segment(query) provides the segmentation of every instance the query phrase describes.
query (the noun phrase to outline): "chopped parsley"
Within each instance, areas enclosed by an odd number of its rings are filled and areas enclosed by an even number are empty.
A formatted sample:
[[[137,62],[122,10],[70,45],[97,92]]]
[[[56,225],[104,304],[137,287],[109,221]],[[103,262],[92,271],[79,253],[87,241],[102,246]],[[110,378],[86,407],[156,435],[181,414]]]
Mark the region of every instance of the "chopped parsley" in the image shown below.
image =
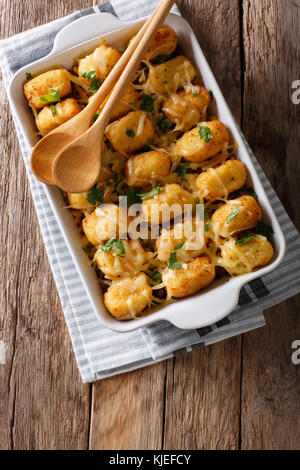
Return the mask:
[[[235,245],[237,246],[242,245],[254,240],[254,235],[251,233],[247,233],[245,236],[236,241]]]
[[[210,90],[209,93],[211,97],[212,100],[214,98],[214,94],[212,90]]]
[[[274,231],[272,227],[263,223],[264,222],[259,221],[257,225],[254,230],[255,233],[258,234],[265,236],[269,241],[274,234]]]
[[[56,110],[54,105],[52,104],[50,107],[53,118],[54,117],[56,116]]]
[[[159,183],[158,185],[154,186],[152,190],[150,192],[142,194],[138,194],[139,198],[142,200],[144,200],[152,197],[161,191],[162,191],[163,188],[162,187]]]
[[[93,119],[93,122],[95,122],[98,118],[100,114],[99,112],[96,112]]]
[[[253,197],[253,198],[258,199],[258,197],[256,193],[253,188],[249,187],[248,189],[247,187],[247,194],[248,194]]]
[[[153,64],[161,64],[166,62],[174,57],[174,53],[170,53],[172,54],[164,54],[156,56],[153,61]]]
[[[110,181],[108,177],[105,182],[106,186],[110,187],[113,183],[112,183],[111,179]]]
[[[209,232],[210,228],[211,228],[211,224],[213,223],[209,222],[205,225],[205,232]]]
[[[140,202],[140,198],[139,193],[141,189],[140,187],[135,187],[137,188],[130,189],[125,192],[125,194],[127,198],[127,205],[130,206],[134,204],[136,204]]]
[[[27,72],[25,72],[26,78],[26,80],[31,80],[33,77],[31,73]]]
[[[175,246],[174,250],[176,251],[182,248],[185,243],[185,241],[182,242]]]
[[[212,137],[210,130],[211,129],[205,126],[200,126],[199,129],[199,135],[202,140],[204,140],[205,143],[209,143],[211,141]]]
[[[104,190],[102,189],[101,191],[98,187],[96,183],[90,190],[89,194],[87,196],[87,201],[94,205],[97,205],[97,202],[102,203],[103,201]]]
[[[163,80],[163,84],[167,84],[169,82],[165,80],[164,82]]]
[[[192,92],[191,95],[194,96],[198,96],[199,93],[197,89],[196,91]]]
[[[125,249],[123,245],[122,241],[115,238],[112,238],[104,244],[101,249],[102,252],[110,251],[112,248],[116,248],[120,250],[116,253],[113,253],[113,256],[123,256],[125,253]]]
[[[226,220],[226,223],[229,224],[239,213],[239,207],[238,207],[234,209],[229,215]]]
[[[166,134],[171,128],[172,127],[172,123],[166,116],[162,115],[156,121],[156,125],[163,134]]]
[[[177,167],[175,171],[176,171],[177,175],[182,179],[182,182],[184,182],[188,167],[191,165],[191,162],[187,162],[187,163]]]
[[[90,246],[85,246],[87,247],[82,247],[83,251],[87,254],[90,254],[92,249],[92,247]]]
[[[101,81],[98,77],[97,79],[96,72],[94,71],[87,71],[89,72],[84,72],[82,75],[81,73],[81,77],[86,78],[89,80],[90,84],[88,91],[95,93],[97,92],[101,85]]]
[[[131,129],[127,129],[126,132],[125,132],[128,137],[133,138],[135,137],[135,132]]]
[[[151,112],[155,111],[154,110],[154,105],[153,98],[149,95],[148,94],[144,94],[142,98],[141,104],[140,105],[140,109],[144,111]]]
[[[146,144],[139,149],[138,153],[141,153],[146,152],[150,150],[151,150],[151,146],[153,143],[153,139],[149,139]]]
[[[170,254],[169,264],[168,262],[168,268],[173,270],[178,269],[179,269],[183,266],[182,265],[181,263],[177,261],[177,256],[176,251],[175,251]]]
[[[161,273],[156,269],[158,268],[155,268],[151,273],[150,275],[149,273],[149,277],[155,282],[157,282],[161,281],[162,277]]]
[[[60,93],[60,89],[59,88],[57,89],[50,89],[50,92],[47,94],[39,98],[39,101],[43,103],[44,104],[49,104],[59,102],[61,101]]]

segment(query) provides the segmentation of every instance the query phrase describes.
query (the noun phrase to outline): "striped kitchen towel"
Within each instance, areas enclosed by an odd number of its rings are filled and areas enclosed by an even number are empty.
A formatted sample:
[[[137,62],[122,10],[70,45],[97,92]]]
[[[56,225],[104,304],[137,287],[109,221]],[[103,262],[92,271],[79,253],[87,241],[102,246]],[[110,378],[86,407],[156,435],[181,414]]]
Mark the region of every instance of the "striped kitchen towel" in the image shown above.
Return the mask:
[[[287,242],[287,253],[280,267],[274,272],[252,282],[241,290],[238,308],[226,318],[214,325],[194,331],[181,330],[166,322],[160,322],[133,332],[124,334],[116,333],[104,328],[91,306],[46,196],[43,185],[33,177],[29,166],[30,150],[26,144],[19,126],[15,122],[18,137],[26,168],[42,234],[62,305],[83,382],[90,382],[145,366],[200,347],[252,330],[265,324],[263,310],[287,299],[300,291],[300,237],[249,148],[251,156],[284,232]],[[83,16],[106,12],[117,16],[123,21],[131,21],[149,15],[157,5],[157,0],[113,0],[98,6],[77,12],[66,17],[4,40],[0,41],[0,62],[5,86],[7,87],[14,73],[23,66],[46,55],[51,51],[56,34],[66,25]],[[180,14],[175,6],[173,12]]]

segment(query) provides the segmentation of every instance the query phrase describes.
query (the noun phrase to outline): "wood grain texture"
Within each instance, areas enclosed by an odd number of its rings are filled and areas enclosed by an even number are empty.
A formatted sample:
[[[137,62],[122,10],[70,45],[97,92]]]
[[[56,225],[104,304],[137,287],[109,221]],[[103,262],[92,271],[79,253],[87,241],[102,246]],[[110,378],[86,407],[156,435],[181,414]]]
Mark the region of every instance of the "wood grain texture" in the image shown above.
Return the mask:
[[[3,83],[1,83],[0,110],[1,114],[0,129],[0,204],[3,223],[0,226],[1,246],[0,337],[7,345],[6,365],[0,365],[0,449],[86,449],[88,444],[89,406],[90,386],[82,384],[78,371],[67,329],[45,251],[32,201],[25,171],[8,105]],[[34,2],[33,8],[25,8],[22,1],[0,0],[1,19],[1,37],[9,36],[66,14],[88,2],[76,1],[68,2],[44,1]]]
[[[277,0],[262,2],[258,0],[243,0],[244,43],[245,51],[244,128],[245,134],[257,157],[298,229],[300,229],[299,192],[300,177],[299,140],[300,105],[294,105],[291,100],[292,82],[299,79],[300,47],[299,39],[300,19],[300,2],[295,0]],[[296,297],[270,310],[266,313],[267,327],[244,336],[243,361],[242,412],[241,444],[243,449],[300,449],[300,367],[292,364],[291,359],[292,351],[291,346],[293,341],[300,338],[300,324],[299,320],[300,296]]]
[[[110,378],[94,384],[93,388],[90,439],[90,449],[162,449],[163,427],[164,393],[166,370],[166,363],[161,363],[149,367],[125,374]]]
[[[300,367],[291,363],[291,343],[300,338],[299,311],[299,297],[267,311],[267,327],[237,338],[202,349],[151,367],[101,381],[90,386],[82,385],[39,229],[2,81],[0,87],[0,207],[4,215],[0,230],[1,243],[0,264],[0,337],[7,345],[6,365],[0,365],[0,449],[7,449],[238,449],[300,449],[299,408]],[[299,56],[300,0],[179,0],[178,5],[183,15],[192,26],[225,96],[237,120],[242,123],[246,136],[289,213],[299,228],[299,127],[300,107],[291,104],[291,83],[299,78]],[[99,0],[32,0],[25,9],[23,0],[0,0],[1,17],[0,24],[1,37],[6,37],[68,14],[75,10],[98,4]]]

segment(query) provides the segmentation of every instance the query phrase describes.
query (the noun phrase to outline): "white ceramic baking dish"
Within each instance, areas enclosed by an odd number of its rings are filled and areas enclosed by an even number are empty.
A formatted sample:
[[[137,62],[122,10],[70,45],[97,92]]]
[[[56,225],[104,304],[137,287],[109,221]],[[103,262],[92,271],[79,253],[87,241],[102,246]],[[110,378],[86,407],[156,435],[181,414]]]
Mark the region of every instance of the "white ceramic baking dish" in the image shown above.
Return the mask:
[[[192,30],[188,23],[182,18],[176,15],[170,14],[164,24],[176,30],[180,44],[187,56],[192,59],[204,84],[208,90],[212,89],[215,97],[214,112],[227,127],[238,144],[238,158],[245,163],[249,173],[249,179],[257,194],[264,213],[264,218],[267,223],[271,224],[275,232],[274,239],[275,254],[272,263],[249,274],[214,282],[211,286],[197,295],[181,300],[162,308],[147,316],[124,322],[117,321],[108,313],[104,305],[102,292],[94,269],[90,267],[86,255],[82,250],[77,228],[70,212],[62,209],[64,202],[60,191],[55,187],[45,186],[46,193],[70,251],[72,257],[94,308],[106,327],[119,332],[127,332],[160,320],[166,320],[183,329],[195,329],[215,323],[231,312],[237,305],[241,288],[250,281],[274,270],[282,260],[285,250],[285,240],[278,222],[255,170],[235,122]],[[23,86],[25,79],[25,70],[35,75],[59,64],[71,70],[74,57],[77,57],[97,46],[99,36],[103,37],[114,47],[127,43],[128,39],[137,31],[142,20],[134,23],[122,23],[112,15],[104,13],[100,15],[91,15],[78,19],[60,31],[56,37],[52,52],[47,56],[19,70],[13,78],[9,90],[9,98],[29,146],[33,147],[38,139],[34,134],[35,126],[32,114],[23,95]]]

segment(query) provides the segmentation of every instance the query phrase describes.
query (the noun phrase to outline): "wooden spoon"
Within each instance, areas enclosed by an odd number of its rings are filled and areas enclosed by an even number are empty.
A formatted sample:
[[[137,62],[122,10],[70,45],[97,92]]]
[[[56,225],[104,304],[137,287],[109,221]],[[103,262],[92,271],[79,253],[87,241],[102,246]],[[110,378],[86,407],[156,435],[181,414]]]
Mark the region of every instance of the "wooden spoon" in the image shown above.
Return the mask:
[[[68,145],[59,153],[54,162],[53,167],[53,174],[56,184],[65,191],[73,193],[80,193],[89,190],[96,182],[99,176],[101,168],[101,157],[103,136],[112,111],[115,106],[122,97],[126,88],[132,79],[139,65],[150,45],[158,29],[165,19],[175,0],[162,0],[158,9],[152,17],[150,24],[143,37],[125,68],[118,83],[114,88],[100,115],[94,124],[82,135]]]
[[[140,30],[132,44],[128,47],[107,78],[85,108],[81,112],[71,119],[49,133],[36,144],[31,155],[31,167],[32,171],[37,178],[44,183],[51,185],[56,185],[53,177],[52,168],[54,160],[60,151],[68,144],[89,129],[93,121],[95,114],[104,100],[110,92],[118,80],[136,48],[140,42],[152,19],[162,6],[159,5]]]

